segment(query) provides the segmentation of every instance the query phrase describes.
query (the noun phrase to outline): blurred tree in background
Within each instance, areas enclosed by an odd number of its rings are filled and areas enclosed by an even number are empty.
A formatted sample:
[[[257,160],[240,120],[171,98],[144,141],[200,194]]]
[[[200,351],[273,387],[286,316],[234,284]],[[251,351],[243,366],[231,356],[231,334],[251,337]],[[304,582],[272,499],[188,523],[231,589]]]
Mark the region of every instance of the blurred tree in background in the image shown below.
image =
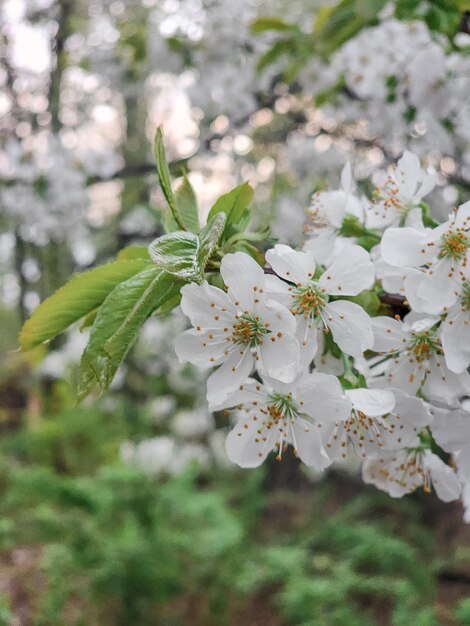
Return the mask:
[[[470,533],[462,523],[459,505],[443,508],[433,499],[415,495],[398,503],[357,483],[353,459],[320,481],[289,460],[248,474],[232,468],[225,457],[222,432],[213,427],[228,425],[225,415],[207,413],[202,374],[177,362],[172,340],[186,325],[182,317],[150,318],[108,395],[74,407],[75,369],[88,332],[77,330],[27,355],[15,352],[20,323],[71,274],[112,258],[125,245],[146,243],[163,232],[163,196],[157,184],[151,146],[157,125],[164,128],[172,176],[188,176],[197,194],[203,222],[214,199],[243,180],[254,186],[257,227],[270,226],[270,239],[298,244],[312,192],[337,184],[342,166],[350,159],[359,188],[366,190],[367,177],[379,186],[389,166],[408,147],[438,172],[438,184],[429,199],[434,214],[442,217],[445,205],[470,198],[470,6],[467,0],[344,0],[329,3],[318,0],[129,0],[4,0],[1,7],[0,90],[0,309],[1,313],[0,440],[0,625],[217,625],[329,626],[470,624]]]

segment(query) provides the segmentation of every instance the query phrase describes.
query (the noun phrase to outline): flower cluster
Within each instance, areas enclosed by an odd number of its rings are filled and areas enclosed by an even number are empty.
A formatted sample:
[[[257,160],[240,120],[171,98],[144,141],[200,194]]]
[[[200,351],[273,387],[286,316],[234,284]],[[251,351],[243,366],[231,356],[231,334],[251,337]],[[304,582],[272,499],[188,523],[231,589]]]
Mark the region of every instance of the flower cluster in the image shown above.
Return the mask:
[[[220,265],[224,289],[207,283],[186,285],[182,290],[181,308],[193,326],[178,338],[175,349],[180,360],[204,368],[214,368],[207,381],[207,400],[212,411],[232,409],[237,420],[225,443],[229,458],[242,467],[258,467],[272,451],[280,461],[289,447],[306,465],[320,471],[353,452],[362,464],[363,479],[397,498],[420,487],[448,502],[470,493],[470,415],[465,400],[470,394],[470,285],[470,202],[454,209],[443,224],[433,221],[423,200],[435,185],[435,172],[422,170],[418,157],[407,151],[370,198],[357,195],[349,164],[343,169],[341,189],[314,194],[308,215],[302,251],[280,243],[266,251],[264,268],[243,251],[224,255]]]

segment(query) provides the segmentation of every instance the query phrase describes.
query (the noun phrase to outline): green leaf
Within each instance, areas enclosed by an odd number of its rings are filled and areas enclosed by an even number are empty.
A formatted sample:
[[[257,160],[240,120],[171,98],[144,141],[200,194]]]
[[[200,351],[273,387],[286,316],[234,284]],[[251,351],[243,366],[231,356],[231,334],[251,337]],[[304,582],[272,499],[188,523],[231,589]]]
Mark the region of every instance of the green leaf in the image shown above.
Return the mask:
[[[278,18],[265,17],[261,17],[253,21],[250,26],[250,29],[253,34],[261,33],[267,31],[285,31],[298,30],[296,26],[288,23]]]
[[[225,245],[228,247],[235,244],[239,241],[244,241],[259,242],[266,241],[270,234],[270,226],[266,226],[259,231],[251,232],[243,232],[237,233],[228,239]]]
[[[227,218],[224,233],[226,232],[228,227],[239,222],[250,203],[253,197],[253,188],[247,183],[243,183],[219,198],[211,209],[208,216],[208,222],[216,215],[222,212],[226,214]]]
[[[381,307],[381,302],[379,298],[375,292],[368,290],[362,292],[356,296],[342,296],[342,299],[348,300],[361,306],[369,315],[374,316],[378,315],[379,311]]]
[[[155,267],[148,267],[126,281],[119,284],[108,296],[99,310],[92,328],[89,341],[81,359],[78,392],[79,399],[85,397],[97,382],[102,391],[108,388],[119,366],[135,339],[140,328],[152,312],[178,293],[183,283]]]
[[[257,71],[262,72],[267,67],[272,64],[285,54],[293,54],[296,49],[295,41],[291,39],[280,39],[273,44],[273,46],[261,55],[257,63]]]
[[[136,274],[148,266],[148,262],[141,259],[116,261],[93,269],[73,277],[70,281],[38,306],[23,327],[19,338],[22,349],[28,350],[56,336],[62,332],[69,326],[98,307],[118,284]]]
[[[183,221],[188,230],[196,234],[200,232],[200,227],[197,203],[196,196],[188,178],[184,175],[182,183],[176,191],[175,196],[176,204]]]
[[[207,263],[207,262],[217,248],[223,232],[224,230],[227,217],[225,213],[221,212],[216,214],[213,218],[209,220],[205,227],[200,231],[199,240],[198,263],[203,272]]]
[[[262,267],[264,267],[265,259],[264,254],[260,250],[250,243],[245,241],[240,241],[233,247],[234,251],[241,251],[246,253],[250,256]]]
[[[203,277],[198,260],[199,248],[199,240],[198,236],[192,233],[183,231],[176,232],[167,234],[154,240],[149,246],[148,249],[150,256],[159,269],[167,272],[173,275],[188,281],[202,282]]]
[[[172,189],[170,175],[165,153],[161,128],[158,128],[156,133],[155,144],[155,152],[157,172],[160,184],[163,192],[174,219],[181,230],[186,230],[182,217],[179,212],[174,194]]]
[[[147,246],[129,246],[119,251],[117,255],[117,260],[132,260],[139,259],[143,260],[150,261],[150,257],[149,255]]]

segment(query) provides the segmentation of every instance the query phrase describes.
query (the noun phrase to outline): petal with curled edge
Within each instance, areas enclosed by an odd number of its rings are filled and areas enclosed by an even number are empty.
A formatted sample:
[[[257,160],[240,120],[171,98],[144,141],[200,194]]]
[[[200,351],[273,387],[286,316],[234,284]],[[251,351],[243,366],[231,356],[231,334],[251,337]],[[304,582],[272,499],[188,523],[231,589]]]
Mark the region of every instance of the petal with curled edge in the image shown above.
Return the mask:
[[[266,259],[278,276],[288,281],[298,284],[300,283],[304,285],[308,283],[314,277],[316,266],[315,260],[311,252],[308,251],[302,252],[294,250],[289,246],[281,244],[276,244],[273,248],[267,251],[266,255]]]

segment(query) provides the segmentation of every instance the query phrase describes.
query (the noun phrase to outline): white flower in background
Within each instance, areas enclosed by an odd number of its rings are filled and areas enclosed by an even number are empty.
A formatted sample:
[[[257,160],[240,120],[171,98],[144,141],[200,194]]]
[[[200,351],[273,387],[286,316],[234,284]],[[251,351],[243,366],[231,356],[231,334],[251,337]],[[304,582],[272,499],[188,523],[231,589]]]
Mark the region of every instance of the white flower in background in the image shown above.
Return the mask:
[[[341,457],[346,458],[347,447],[350,442],[357,454],[363,458],[378,456],[383,449],[396,449],[419,445],[419,440],[417,434],[421,428],[429,424],[432,418],[426,405],[420,399],[410,396],[399,390],[361,388],[344,391],[351,403],[351,411],[349,416],[346,420],[333,424],[323,423],[322,428],[322,436],[328,454],[333,460]]]
[[[122,444],[120,452],[121,459],[124,463],[137,466],[149,475],[168,474],[178,474],[194,464],[200,467],[207,467],[210,463],[208,449],[199,443],[187,443],[179,444],[174,438],[167,436],[161,436],[135,443],[128,441]]]
[[[364,482],[374,485],[378,488],[389,493],[392,497],[399,498],[421,487],[428,493],[433,488],[440,499],[446,502],[459,499],[461,491],[461,483],[452,468],[446,464],[436,455],[429,450],[418,447],[385,452],[378,459],[368,459],[364,462],[362,475]]]
[[[343,168],[341,175],[341,190],[319,192],[312,195],[311,206],[307,211],[308,223],[305,228],[309,238],[304,246],[305,250],[311,252],[318,263],[327,264],[331,262],[335,253],[339,252],[346,240],[338,236],[346,215],[352,215],[363,222],[364,212],[361,201],[354,194],[355,186],[353,182],[350,163],[348,162]]]
[[[193,283],[183,286],[181,308],[194,327],[177,338],[175,344],[176,352],[181,362],[188,361],[202,368],[220,366],[207,380],[207,400],[212,403],[221,403],[229,393],[236,390],[247,378],[256,364],[258,370],[283,382],[292,382],[299,372],[299,346],[295,337],[296,327],[295,319],[288,309],[277,302],[266,298],[265,276],[261,267],[245,253],[239,252],[224,256],[221,265],[221,275],[227,287],[227,293],[206,283],[199,285]]]
[[[447,365],[450,370],[457,373],[461,373],[469,367],[470,363],[470,283],[467,279],[463,284],[457,303],[448,309],[447,313],[440,326],[440,337]]]
[[[367,210],[366,225],[371,228],[383,228],[391,226],[407,225],[421,219],[421,211],[419,205],[423,198],[432,191],[436,183],[436,172],[426,172],[421,168],[418,156],[406,150],[396,165],[389,168],[387,180],[384,186],[374,191],[375,201]]]
[[[456,374],[450,371],[446,365],[442,347],[436,326],[439,320],[434,318],[413,320],[413,316],[407,316],[404,322],[385,316],[371,318],[374,337],[373,350],[381,355],[370,360],[372,375],[377,377],[377,384],[383,379],[391,386],[403,390],[412,395],[422,392],[427,399],[439,398],[449,402],[470,388],[470,376],[466,373]]]
[[[262,384],[253,379],[249,379],[220,405],[212,405],[213,410],[236,406],[242,414],[241,419],[229,434],[226,441],[226,450],[230,459],[242,467],[255,467],[261,464],[270,452],[274,450],[279,461],[287,445],[292,445],[294,454],[299,457],[306,465],[321,470],[328,466],[331,462],[324,449],[318,429],[314,423],[318,419],[333,421],[345,419],[350,410],[350,405],[337,378],[333,376],[313,373],[299,377],[295,382],[287,385],[267,378]]]
[[[414,310],[432,314],[440,313],[456,302],[469,275],[470,233],[470,201],[453,211],[446,222],[420,236],[414,228],[390,228],[385,232],[381,245],[382,256],[386,262],[396,266],[421,268],[421,273],[410,276],[405,282],[405,293]]]
[[[374,267],[367,252],[363,248],[353,245],[345,246],[342,252],[320,276],[316,279],[316,265],[313,255],[309,252],[300,252],[279,243],[274,248],[267,251],[266,259],[278,276],[289,283],[267,277],[266,286],[272,296],[288,307],[297,319],[297,335],[300,345],[302,366],[308,365],[317,352],[317,333],[319,328],[323,328],[325,332],[331,332],[335,343],[347,354],[360,357],[364,351],[372,346],[373,338],[368,314],[357,304],[344,300],[330,301],[330,297],[353,296],[372,286],[374,281]]]
[[[442,119],[448,115],[452,106],[452,98],[449,98],[449,90],[446,84],[446,75],[448,71],[445,52],[441,45],[432,42],[416,54],[407,67],[408,81],[408,94],[410,103],[417,108],[425,108]]]

